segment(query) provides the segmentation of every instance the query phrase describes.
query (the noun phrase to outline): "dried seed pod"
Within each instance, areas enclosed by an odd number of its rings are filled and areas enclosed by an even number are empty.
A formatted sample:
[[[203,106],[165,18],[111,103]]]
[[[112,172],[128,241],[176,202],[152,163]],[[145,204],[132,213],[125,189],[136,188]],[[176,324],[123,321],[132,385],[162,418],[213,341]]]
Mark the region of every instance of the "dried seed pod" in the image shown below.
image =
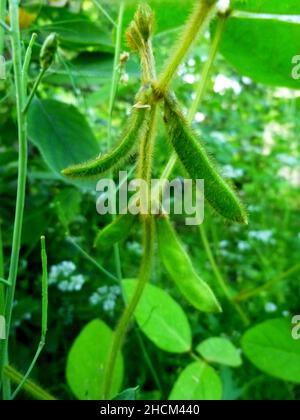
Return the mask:
[[[118,216],[116,219],[102,230],[99,233],[96,238],[94,246],[102,250],[107,250],[111,248],[116,244],[123,240],[126,240],[130,233],[132,229],[134,224],[139,218],[129,213],[127,214]]]
[[[247,215],[239,199],[233,189],[223,178],[217,170],[208,155],[205,149],[191,128],[180,110],[177,102],[175,98],[168,95],[165,99],[165,114],[164,118],[170,141],[177,154],[179,159],[190,176],[193,180],[200,179],[204,179],[205,183],[205,197],[212,207],[221,215],[225,218],[231,221],[247,224]]]
[[[196,272],[188,255],[184,249],[173,228],[168,218],[164,217],[159,217],[156,222],[159,250],[161,260],[169,276],[170,276],[189,303],[199,310],[205,312],[223,312],[214,294],[208,285],[200,278]]]
[[[47,70],[50,67],[54,60],[58,45],[57,36],[55,33],[51,33],[46,39],[41,49],[40,58],[40,65],[43,70]]]

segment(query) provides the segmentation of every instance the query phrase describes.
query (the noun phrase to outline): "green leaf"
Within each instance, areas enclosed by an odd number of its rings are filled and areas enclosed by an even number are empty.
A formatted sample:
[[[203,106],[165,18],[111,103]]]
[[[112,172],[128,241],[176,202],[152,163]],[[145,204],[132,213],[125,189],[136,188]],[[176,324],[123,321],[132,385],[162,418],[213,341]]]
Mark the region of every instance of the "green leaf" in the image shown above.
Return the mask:
[[[102,29],[106,27],[102,24],[101,26],[91,21],[87,15],[83,13],[77,14],[72,13],[64,9],[51,8],[43,7],[41,16],[45,19],[51,20],[51,23],[44,25],[39,28],[42,33],[46,35],[53,32],[57,33],[60,45],[66,48],[78,50],[84,50],[88,47],[93,47],[98,50],[105,52],[113,52],[114,49],[112,39],[109,31]]]
[[[61,177],[60,173],[65,167],[76,164],[95,157],[99,152],[99,146],[85,118],[74,106],[53,100],[35,100],[30,107],[28,117],[28,132],[29,138],[34,145],[38,147],[45,161],[51,169]]]
[[[129,388],[118,394],[117,396],[112,399],[114,400],[137,400],[137,396],[139,388],[140,387],[137,387],[133,388]]]
[[[180,375],[173,388],[168,400],[221,400],[222,396],[222,385],[220,377],[214,369],[203,362],[199,361],[187,366]]]
[[[275,16],[262,16],[259,18],[255,18],[248,16],[234,16],[228,20],[225,32],[220,47],[221,52],[231,64],[235,67],[238,72],[251,78],[255,81],[272,86],[279,86],[299,89],[300,86],[299,81],[293,79],[292,74],[292,70],[295,64],[292,64],[292,59],[300,50],[300,20],[296,23],[281,21]],[[285,15],[300,14],[300,6],[298,0],[282,1],[267,0],[263,1],[248,1],[243,4],[238,3],[238,8],[247,12],[255,12],[263,14],[268,13]]]
[[[102,321],[97,319],[92,321],[86,326],[82,330],[74,342],[68,355],[66,375],[68,383],[72,391],[77,398],[83,400],[100,400],[103,392],[103,379],[104,367],[111,347],[112,335],[112,330]],[[123,362],[122,355],[119,354],[117,360],[116,367],[112,383],[112,387],[111,396],[116,395],[119,390],[123,380]]]
[[[192,342],[192,338],[190,326],[186,316],[182,308],[170,297],[168,293],[157,287],[152,285],[147,285],[135,312],[135,318],[140,328],[149,339],[159,348],[168,352],[175,353],[181,353],[188,352],[191,348]],[[124,280],[122,283],[124,292],[127,300],[131,298],[134,292],[138,280]]]
[[[239,10],[256,13],[284,14],[300,14],[300,5],[298,1],[292,0],[281,1],[273,0],[232,0],[231,7],[235,10]]]
[[[188,17],[193,7],[194,2],[191,0],[148,0],[147,2],[155,12],[156,23],[155,28],[155,34],[167,31],[178,27],[183,25]],[[133,17],[138,5],[142,2],[139,0],[129,0],[126,4],[126,9],[124,19],[124,25],[126,29],[128,25],[133,18]]]
[[[283,380],[300,383],[300,341],[294,340],[292,337],[291,323],[285,319],[270,320],[258,325],[246,332],[242,340],[242,347],[248,359],[260,370],[270,375]]]
[[[241,365],[242,361],[239,352],[229,340],[222,338],[214,337],[206,340],[201,343],[197,346],[196,350],[206,361],[216,363],[233,367],[237,367]]]
[[[89,89],[93,88],[98,92],[102,95],[106,90],[110,91],[110,83],[113,71],[113,56],[109,54],[104,54],[85,52],[73,59],[52,67],[46,74],[43,79],[43,83],[47,83],[57,85],[73,85],[85,89]],[[131,59],[126,65],[126,73],[128,73],[130,80],[138,78],[139,74],[139,69],[135,60]],[[109,100],[109,92],[106,97],[102,100]],[[124,90],[124,86],[120,86],[120,90]],[[99,92],[99,85],[101,87]]]
[[[126,214],[124,215],[120,215],[116,217],[114,221],[108,225],[98,233],[95,242],[95,246],[101,250],[107,250],[111,248],[116,244],[127,239],[130,234],[135,222],[137,222],[138,218],[130,214]]]

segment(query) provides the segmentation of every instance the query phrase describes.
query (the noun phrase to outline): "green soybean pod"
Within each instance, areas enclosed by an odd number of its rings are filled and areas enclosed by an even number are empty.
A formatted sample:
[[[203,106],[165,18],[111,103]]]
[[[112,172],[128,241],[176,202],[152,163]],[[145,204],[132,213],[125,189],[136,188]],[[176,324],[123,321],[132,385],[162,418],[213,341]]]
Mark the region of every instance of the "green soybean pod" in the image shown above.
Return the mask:
[[[132,229],[134,224],[138,219],[139,217],[129,214],[120,215],[111,223],[99,232],[95,240],[94,246],[102,250],[107,250],[111,248],[116,244],[123,240],[127,239]]]
[[[93,160],[91,160],[85,163],[72,166],[67,168],[62,171],[62,174],[67,177],[73,179],[85,179],[94,178],[121,165],[130,155],[135,145],[139,140],[139,139],[144,137],[148,126],[147,114],[150,111],[146,108],[135,108],[132,112],[126,129],[122,136],[122,139],[116,147],[110,152]]]
[[[168,218],[163,216],[158,218],[156,223],[160,258],[168,274],[175,283],[179,290],[191,305],[203,312],[222,312],[221,306],[210,287],[199,276],[196,272],[190,259],[178,237]]]
[[[231,221],[247,224],[248,223],[246,211],[241,203],[234,190],[222,177],[209,157],[204,147],[197,138],[181,111],[175,98],[169,95],[165,100],[165,121],[170,141],[177,154],[179,159],[191,178],[194,180],[199,179],[204,179],[205,185],[205,197],[212,207],[221,215],[225,218]]]

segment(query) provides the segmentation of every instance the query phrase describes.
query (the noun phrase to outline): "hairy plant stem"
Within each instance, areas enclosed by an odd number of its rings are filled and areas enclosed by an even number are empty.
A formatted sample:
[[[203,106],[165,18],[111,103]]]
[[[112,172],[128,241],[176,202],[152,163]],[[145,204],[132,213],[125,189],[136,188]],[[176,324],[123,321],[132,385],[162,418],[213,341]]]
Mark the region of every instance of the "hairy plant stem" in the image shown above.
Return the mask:
[[[169,85],[177,71],[179,66],[197,37],[200,32],[203,31],[216,11],[216,6],[217,0],[198,0],[195,9],[186,25],[183,33],[180,38],[179,42],[171,56],[170,60],[165,69],[159,78],[159,80],[156,86],[156,92],[159,97],[163,97],[167,93]]]
[[[144,242],[144,253],[136,288],[132,297],[121,317],[115,332],[114,333],[112,346],[105,369],[104,378],[104,384],[103,399],[108,399],[112,397],[111,392],[116,362],[132,317],[143,293],[145,287],[150,277],[152,267],[152,263],[154,246],[154,224],[151,216],[146,216],[143,221],[144,235],[143,234]]]
[[[10,399],[10,383],[2,376],[3,368],[9,361],[8,352],[8,348],[11,324],[13,305],[16,287],[21,241],[22,228],[24,211],[26,187],[27,165],[27,129],[26,118],[22,112],[25,102],[25,90],[23,85],[22,70],[21,42],[19,24],[19,7],[18,0],[10,0],[9,4],[11,28],[11,33],[12,55],[16,93],[16,98],[18,129],[19,151],[18,176],[16,207],[11,257],[8,280],[11,284],[7,291],[5,308],[6,330],[6,339],[1,350],[0,359],[0,370],[3,381],[3,395],[4,399]]]
[[[143,246],[144,252],[136,287],[132,297],[125,308],[114,333],[111,350],[105,367],[104,378],[103,399],[109,399],[112,395],[112,386],[116,363],[118,356],[120,352],[130,323],[136,308],[140,300],[146,285],[150,278],[152,268],[152,264],[154,249],[154,223],[153,219],[150,215],[149,209],[151,205],[150,198],[148,195],[148,208],[142,217],[143,227]],[[156,132],[156,124],[158,113],[158,109],[157,105],[153,103],[148,117],[148,127],[147,132],[144,138],[141,142],[137,170],[137,174],[138,178],[146,181],[148,186],[148,193],[150,190],[152,167],[152,158]],[[155,64],[152,49],[151,40],[148,41],[140,51],[141,64],[142,68],[142,81],[145,85],[152,80],[155,75]]]

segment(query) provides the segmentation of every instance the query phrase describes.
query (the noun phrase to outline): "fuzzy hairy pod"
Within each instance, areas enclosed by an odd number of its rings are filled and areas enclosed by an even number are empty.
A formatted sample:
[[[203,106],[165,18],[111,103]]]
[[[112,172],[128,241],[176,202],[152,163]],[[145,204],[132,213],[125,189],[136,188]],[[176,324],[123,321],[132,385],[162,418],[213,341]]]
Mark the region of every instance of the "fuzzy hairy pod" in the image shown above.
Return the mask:
[[[40,65],[43,70],[47,70],[50,67],[54,60],[58,45],[57,35],[55,33],[51,33],[46,39],[43,44],[41,49],[40,56]]]
[[[168,95],[165,99],[165,123],[167,128],[169,139],[178,156],[178,157],[185,169],[193,180],[200,179],[204,179],[205,183],[205,197],[211,206],[221,215],[225,218],[231,221],[247,224],[247,214],[234,190],[222,177],[209,157],[204,147],[188,124],[187,120],[182,113],[175,98]]]
[[[135,21],[132,21],[129,26],[126,32],[126,38],[128,46],[135,52],[138,52],[143,46],[143,38],[137,26]]]
[[[175,283],[180,291],[190,304],[202,312],[215,313],[220,313],[222,310],[214,294],[208,285],[197,274],[189,257],[177,236],[175,231],[167,217],[159,217],[156,222],[159,250],[161,260],[168,274]]]
[[[99,232],[95,240],[94,246],[102,250],[107,250],[113,247],[113,246],[121,241],[126,240],[130,233],[132,229],[135,222],[138,221],[138,217],[134,216],[129,213],[122,215],[118,216],[115,220]]]
[[[148,126],[148,122],[147,115],[149,112],[148,108],[134,108],[126,129],[119,144],[109,153],[106,154],[95,159],[82,164],[72,166],[67,168],[62,171],[62,174],[67,177],[73,179],[89,179],[94,178],[108,171],[119,167],[122,163],[128,159],[135,145],[140,139],[144,137]]]
[[[136,23],[137,27],[145,42],[147,42],[151,36],[153,31],[154,25],[154,14],[151,8],[146,4],[141,4],[138,9],[135,15],[134,19]]]

